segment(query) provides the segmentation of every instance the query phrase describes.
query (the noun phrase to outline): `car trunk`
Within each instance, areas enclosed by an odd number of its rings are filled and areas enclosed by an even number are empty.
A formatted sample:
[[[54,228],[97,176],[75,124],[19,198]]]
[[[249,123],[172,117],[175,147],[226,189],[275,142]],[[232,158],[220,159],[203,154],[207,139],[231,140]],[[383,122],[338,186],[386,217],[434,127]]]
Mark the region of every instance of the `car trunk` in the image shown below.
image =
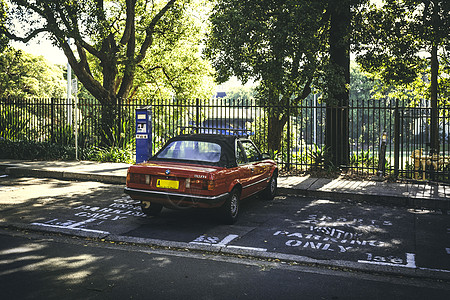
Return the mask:
[[[167,162],[147,162],[147,163],[136,165],[129,168],[127,179],[127,186],[133,188],[161,191],[206,195],[210,195],[215,186],[214,172],[223,168],[198,165],[190,165]]]

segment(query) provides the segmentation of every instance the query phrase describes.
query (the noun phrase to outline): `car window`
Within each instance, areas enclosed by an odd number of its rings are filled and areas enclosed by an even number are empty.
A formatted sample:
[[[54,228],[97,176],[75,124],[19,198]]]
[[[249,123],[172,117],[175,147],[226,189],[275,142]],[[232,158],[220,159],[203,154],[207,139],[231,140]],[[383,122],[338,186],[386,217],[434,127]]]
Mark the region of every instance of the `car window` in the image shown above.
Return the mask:
[[[249,162],[251,162],[258,161],[260,157],[260,154],[258,150],[254,144],[250,141],[244,141],[241,141],[241,143],[243,147],[247,158]]]
[[[156,157],[160,159],[170,159],[185,160],[207,162],[217,162],[220,160],[221,152],[221,146],[218,144],[209,142],[201,141],[175,141],[166,146]]]

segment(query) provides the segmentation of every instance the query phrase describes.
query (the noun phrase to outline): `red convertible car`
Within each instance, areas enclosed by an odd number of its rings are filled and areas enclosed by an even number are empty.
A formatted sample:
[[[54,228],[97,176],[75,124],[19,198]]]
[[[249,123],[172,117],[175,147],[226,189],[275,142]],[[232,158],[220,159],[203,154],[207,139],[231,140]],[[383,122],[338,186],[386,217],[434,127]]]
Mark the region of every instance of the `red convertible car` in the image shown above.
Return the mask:
[[[158,215],[163,207],[174,208],[188,207],[211,208],[217,208],[224,222],[232,225],[238,217],[240,201],[260,192],[264,198],[271,199],[276,195],[277,187],[277,164],[266,154],[262,154],[250,139],[229,135],[201,134],[179,135],[169,140],[163,148],[146,162],[131,166],[128,170],[125,192],[134,199],[140,201],[143,212],[150,216]]]

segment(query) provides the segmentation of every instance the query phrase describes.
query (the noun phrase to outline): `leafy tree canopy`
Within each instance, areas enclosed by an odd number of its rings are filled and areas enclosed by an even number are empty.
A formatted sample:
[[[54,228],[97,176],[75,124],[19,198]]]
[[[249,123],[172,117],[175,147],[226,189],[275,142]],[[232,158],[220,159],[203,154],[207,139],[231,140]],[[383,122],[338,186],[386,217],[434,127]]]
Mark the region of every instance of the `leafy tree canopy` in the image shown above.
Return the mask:
[[[2,28],[4,26],[5,22],[7,19],[6,11],[7,7],[4,1],[5,0],[0,0],[0,28]],[[0,52],[3,52],[9,41],[9,40],[4,34],[0,34]]]
[[[0,98],[15,97],[63,97],[65,92],[65,81],[63,77],[63,67],[50,64],[41,56],[33,56],[22,51],[7,47],[0,55]]]
[[[30,0],[10,0],[9,23],[1,29],[11,39],[25,42],[45,32],[58,47],[62,48],[75,74],[87,90],[104,104],[114,104],[118,98],[125,98],[137,94],[140,87],[158,77],[165,77],[167,85],[172,87],[174,93],[183,92],[181,79],[186,73],[193,72],[208,66],[192,53],[198,50],[198,40],[193,40],[192,36],[198,38],[198,34],[191,35],[198,27],[192,25],[193,15],[187,18],[187,13],[193,13],[192,5],[202,6],[206,1],[198,0],[90,0],[78,1],[58,0],[52,1]],[[68,38],[74,41],[72,47],[68,42]],[[169,54],[176,46],[178,53],[173,52]],[[185,53],[181,53],[183,49],[188,49]],[[146,94],[143,90],[140,95]],[[192,82],[198,83],[199,79]]]
[[[233,75],[243,82],[252,79],[260,83],[257,90],[258,100],[263,103],[274,105],[269,113],[268,135],[269,149],[274,151],[279,150],[282,132],[287,120],[286,108],[290,102],[297,103],[308,95],[315,70],[318,66],[319,56],[323,51],[325,38],[324,33],[321,29],[324,6],[324,1],[305,1],[285,0],[281,1],[265,0],[258,1],[252,0],[217,0],[210,19],[212,26],[204,53],[211,61],[217,72],[216,77],[219,82],[224,82]]]
[[[413,84],[419,76],[424,78],[425,70],[429,70],[429,96],[431,109],[430,126],[430,153],[439,153],[440,149],[439,140],[439,95],[442,88],[441,84],[446,84],[439,77],[442,67],[441,62],[446,60],[450,39],[450,2],[446,0],[386,0],[384,5],[380,8],[374,8],[368,11],[365,17],[360,20],[361,23],[359,37],[361,44],[356,48],[360,53],[358,60],[366,71],[378,73],[382,81],[390,85],[397,85],[404,86]],[[423,53],[429,53],[427,58]]]
[[[80,1],[66,0],[45,1],[41,0],[9,0],[10,4],[6,26],[0,27],[1,31],[10,39],[25,42],[45,34],[49,36],[55,45],[63,50],[77,78],[91,95],[100,101],[102,105],[101,131],[103,147],[113,144],[115,139],[113,128],[118,127],[118,117],[117,104],[124,99],[133,96],[151,96],[157,94],[164,96],[169,93],[184,96],[190,91],[203,90],[196,85],[202,85],[205,79],[207,83],[210,70],[198,54],[199,41],[192,39],[200,35],[190,35],[199,27],[193,26],[192,20],[199,16],[194,14],[194,10],[207,4],[207,0],[84,0]],[[188,80],[192,73],[192,81]],[[182,86],[188,82],[190,86]],[[67,41],[72,39],[72,45]]]
[[[359,53],[357,60],[364,70],[377,75],[386,85],[406,85],[415,82],[429,68],[430,62],[425,53],[430,53],[432,46],[438,47],[443,55],[445,51],[450,51],[449,43],[450,39],[450,2],[442,0],[386,0],[383,6],[379,7],[373,6],[363,14],[361,19],[357,20],[358,26],[355,35],[358,41],[353,49]]]
[[[217,78],[219,82],[224,82],[233,75],[237,76],[241,81],[246,82],[251,78],[261,82],[261,89],[272,94],[275,99],[282,97],[288,99],[295,95],[300,95],[306,82],[310,81],[313,73],[317,66],[317,56],[323,46],[320,37],[321,18],[324,7],[322,1],[296,1],[290,0],[280,1],[264,0],[260,1],[244,0],[218,0],[211,17],[212,30],[209,36],[205,53],[212,61],[213,65],[217,71]]]

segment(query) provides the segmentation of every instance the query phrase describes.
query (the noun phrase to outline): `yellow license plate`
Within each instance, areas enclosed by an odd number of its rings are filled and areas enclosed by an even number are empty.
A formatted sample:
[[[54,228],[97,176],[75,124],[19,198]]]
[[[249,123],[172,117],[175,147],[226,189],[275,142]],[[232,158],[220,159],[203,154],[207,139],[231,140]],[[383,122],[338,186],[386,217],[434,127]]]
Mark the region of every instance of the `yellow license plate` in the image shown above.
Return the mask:
[[[168,180],[158,179],[156,185],[156,187],[160,188],[171,189],[178,189],[179,187],[179,181],[172,180]]]

